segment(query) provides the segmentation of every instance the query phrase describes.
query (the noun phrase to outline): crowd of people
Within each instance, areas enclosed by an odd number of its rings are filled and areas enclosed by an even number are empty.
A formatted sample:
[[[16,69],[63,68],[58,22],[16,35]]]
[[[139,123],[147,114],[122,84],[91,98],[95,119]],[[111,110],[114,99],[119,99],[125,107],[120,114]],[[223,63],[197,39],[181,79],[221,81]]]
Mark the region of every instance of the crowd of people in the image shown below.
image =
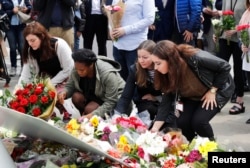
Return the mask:
[[[58,95],[58,107],[61,111],[64,100],[70,98],[82,117],[78,119],[90,118],[94,115],[98,115],[104,118],[120,115],[130,115],[133,108],[137,109],[138,114],[148,114],[148,129],[155,132],[171,127],[180,128],[184,136],[190,141],[197,135],[215,140],[213,130],[210,121],[225,105],[230,100],[234,103],[233,107],[229,110],[229,114],[234,115],[243,113],[245,109],[243,98],[244,94],[244,85],[250,78],[250,63],[246,61],[246,56],[249,51],[249,46],[245,46],[237,31],[236,26],[240,24],[250,24],[250,0],[218,0],[214,1],[206,0],[144,0],[140,1],[116,0],[0,0],[0,13],[7,13],[10,19],[10,29],[5,32],[10,48],[11,68],[9,74],[15,77],[17,64],[17,50],[21,57],[21,70],[18,84],[29,81],[32,74],[36,74],[40,76],[48,75],[57,89]],[[230,10],[234,12],[235,27],[230,30],[222,30],[220,38],[215,38],[211,19],[216,18],[222,19],[225,10]],[[125,8],[121,8],[123,15],[120,21],[120,26],[111,28],[109,18],[104,8],[110,5],[114,5],[125,2]],[[28,23],[22,23],[18,15],[18,10],[27,14],[36,13],[35,21]],[[113,56],[108,56],[106,44],[109,39],[113,40]],[[97,54],[92,50],[94,37],[96,37],[98,49]],[[231,67],[228,60],[233,56],[233,77],[230,73]],[[203,31],[203,42],[200,46],[198,35]],[[215,42],[219,42],[219,52],[215,51]],[[83,38],[83,44],[78,43],[81,34]],[[250,123],[250,119],[246,122]]]

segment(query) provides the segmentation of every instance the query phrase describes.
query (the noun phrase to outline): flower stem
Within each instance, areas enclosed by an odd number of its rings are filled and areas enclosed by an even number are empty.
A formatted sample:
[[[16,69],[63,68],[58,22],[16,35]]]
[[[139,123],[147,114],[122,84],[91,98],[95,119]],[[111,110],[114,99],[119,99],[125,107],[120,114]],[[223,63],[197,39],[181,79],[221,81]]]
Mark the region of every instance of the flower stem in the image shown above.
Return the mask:
[[[230,38],[227,38],[227,45],[230,45]]]
[[[219,43],[217,41],[215,44],[215,50],[217,54],[219,51]]]
[[[246,52],[246,59],[247,63],[249,63],[249,59],[248,52]]]

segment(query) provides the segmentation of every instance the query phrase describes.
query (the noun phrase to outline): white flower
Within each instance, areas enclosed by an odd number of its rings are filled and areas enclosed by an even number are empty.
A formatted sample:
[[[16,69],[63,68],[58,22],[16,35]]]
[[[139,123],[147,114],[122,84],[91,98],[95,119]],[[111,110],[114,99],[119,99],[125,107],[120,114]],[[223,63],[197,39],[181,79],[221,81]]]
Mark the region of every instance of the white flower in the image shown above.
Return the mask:
[[[54,126],[55,125],[55,121],[51,119],[49,119],[48,121],[48,125],[49,124]]]
[[[141,147],[145,150],[145,152],[150,154],[151,155],[157,155],[163,153],[165,149],[167,146],[166,142],[165,142],[161,136],[157,135],[157,133],[152,133],[148,131],[144,132],[146,133],[140,135],[136,140],[136,145],[140,146]]]
[[[221,23],[222,25],[221,20],[217,19],[212,19],[212,24],[215,25],[221,25]]]
[[[202,137],[198,136],[195,140],[195,144],[194,149],[198,150],[200,146],[204,145],[205,143],[209,141],[210,140],[206,137]]]

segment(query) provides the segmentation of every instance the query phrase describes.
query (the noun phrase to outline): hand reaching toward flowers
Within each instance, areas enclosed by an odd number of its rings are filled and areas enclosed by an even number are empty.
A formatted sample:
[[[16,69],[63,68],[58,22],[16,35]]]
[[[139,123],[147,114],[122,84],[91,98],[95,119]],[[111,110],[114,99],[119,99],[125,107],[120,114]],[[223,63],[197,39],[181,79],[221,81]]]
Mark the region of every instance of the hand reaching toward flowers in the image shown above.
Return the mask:
[[[57,99],[58,97],[58,102],[61,104],[65,103],[64,102],[65,97],[66,99],[66,92],[61,92],[59,93]]]

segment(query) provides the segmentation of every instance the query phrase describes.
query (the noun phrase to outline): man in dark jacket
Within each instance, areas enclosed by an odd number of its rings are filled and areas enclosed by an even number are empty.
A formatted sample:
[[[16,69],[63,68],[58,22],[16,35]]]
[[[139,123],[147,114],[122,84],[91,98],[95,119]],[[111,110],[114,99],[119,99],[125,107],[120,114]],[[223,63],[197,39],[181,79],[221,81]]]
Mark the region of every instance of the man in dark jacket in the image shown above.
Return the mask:
[[[178,44],[185,43],[195,46],[195,41],[197,37],[201,27],[201,23],[202,5],[202,1],[200,0],[176,0],[175,7],[175,17],[176,21],[174,30],[175,30],[173,38],[173,41]]]
[[[74,32],[73,28],[74,24],[74,8],[76,1],[77,0],[34,0],[34,10],[39,12],[38,18],[38,22],[39,22],[45,27],[46,27],[51,35],[63,38],[69,45],[73,50],[74,42]]]

